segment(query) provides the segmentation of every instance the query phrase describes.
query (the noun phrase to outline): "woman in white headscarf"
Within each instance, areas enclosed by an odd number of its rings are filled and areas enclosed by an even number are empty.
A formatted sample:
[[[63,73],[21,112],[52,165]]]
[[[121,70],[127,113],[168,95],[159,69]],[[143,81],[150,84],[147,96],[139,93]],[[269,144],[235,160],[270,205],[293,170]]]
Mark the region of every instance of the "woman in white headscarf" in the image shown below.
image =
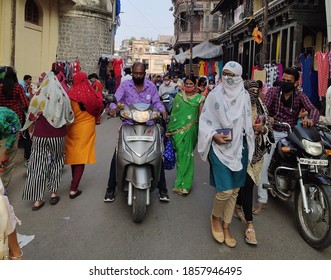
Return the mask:
[[[228,247],[236,247],[236,241],[231,234],[229,230],[229,226],[231,222],[239,189],[245,185],[246,172],[248,163],[252,158],[255,146],[251,115],[251,103],[249,93],[245,90],[242,76],[242,66],[233,60],[225,64],[222,74],[222,83],[209,93],[202,111],[199,122],[198,150],[203,160],[210,163],[210,175],[211,185],[216,186],[216,195],[214,201],[211,218],[211,228],[213,237],[220,243],[224,242]]]

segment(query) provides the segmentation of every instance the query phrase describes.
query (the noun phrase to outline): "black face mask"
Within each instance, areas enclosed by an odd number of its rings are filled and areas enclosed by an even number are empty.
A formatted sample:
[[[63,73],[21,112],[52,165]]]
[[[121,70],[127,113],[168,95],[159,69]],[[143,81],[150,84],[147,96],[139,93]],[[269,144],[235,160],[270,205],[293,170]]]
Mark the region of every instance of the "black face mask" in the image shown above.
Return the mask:
[[[133,75],[132,79],[135,85],[140,85],[144,83],[144,77],[140,78],[135,78]]]
[[[282,81],[280,87],[281,85],[281,88],[282,92],[287,93],[288,93],[294,90],[295,88],[295,87],[294,83],[288,82],[286,82]]]

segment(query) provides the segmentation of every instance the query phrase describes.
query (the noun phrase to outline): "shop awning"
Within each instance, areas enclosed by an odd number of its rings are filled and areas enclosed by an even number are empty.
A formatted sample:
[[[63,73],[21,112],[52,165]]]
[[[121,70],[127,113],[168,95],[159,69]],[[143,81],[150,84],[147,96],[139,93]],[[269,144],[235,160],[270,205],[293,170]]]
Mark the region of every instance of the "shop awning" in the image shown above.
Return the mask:
[[[216,45],[207,40],[193,47],[192,58],[196,58],[209,59],[217,57],[223,54],[221,45]],[[184,63],[186,59],[190,59],[190,55],[188,51],[185,51],[174,56],[174,57],[177,62]]]

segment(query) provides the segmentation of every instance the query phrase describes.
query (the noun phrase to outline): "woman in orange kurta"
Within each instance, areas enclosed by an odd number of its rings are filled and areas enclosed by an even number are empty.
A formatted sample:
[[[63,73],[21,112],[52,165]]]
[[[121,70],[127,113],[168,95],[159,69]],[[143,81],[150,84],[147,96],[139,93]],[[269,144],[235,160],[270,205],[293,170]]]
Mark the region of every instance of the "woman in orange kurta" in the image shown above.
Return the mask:
[[[75,119],[73,124],[67,128],[67,132],[65,140],[65,164],[71,164],[72,174],[72,178],[70,190],[70,198],[73,199],[80,195],[83,192],[77,188],[84,172],[85,164],[92,164],[96,162],[95,151],[94,147],[96,138],[95,121],[95,117],[99,114],[102,102],[99,99],[96,92],[91,85],[90,85],[86,74],[82,72],[78,72],[73,78],[73,86],[68,94],[71,101],[71,105],[74,112]]]

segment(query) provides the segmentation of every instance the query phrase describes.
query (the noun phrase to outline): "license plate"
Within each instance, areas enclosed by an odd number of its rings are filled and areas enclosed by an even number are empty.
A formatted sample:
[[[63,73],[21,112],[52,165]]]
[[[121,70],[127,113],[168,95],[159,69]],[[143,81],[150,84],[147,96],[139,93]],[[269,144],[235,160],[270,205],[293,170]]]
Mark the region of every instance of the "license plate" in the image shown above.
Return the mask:
[[[151,142],[155,139],[154,138],[153,136],[127,136],[126,139],[126,141],[147,141]]]
[[[300,164],[309,165],[314,165],[327,166],[328,164],[328,160],[318,159],[312,159],[304,158],[300,158],[299,161]]]

